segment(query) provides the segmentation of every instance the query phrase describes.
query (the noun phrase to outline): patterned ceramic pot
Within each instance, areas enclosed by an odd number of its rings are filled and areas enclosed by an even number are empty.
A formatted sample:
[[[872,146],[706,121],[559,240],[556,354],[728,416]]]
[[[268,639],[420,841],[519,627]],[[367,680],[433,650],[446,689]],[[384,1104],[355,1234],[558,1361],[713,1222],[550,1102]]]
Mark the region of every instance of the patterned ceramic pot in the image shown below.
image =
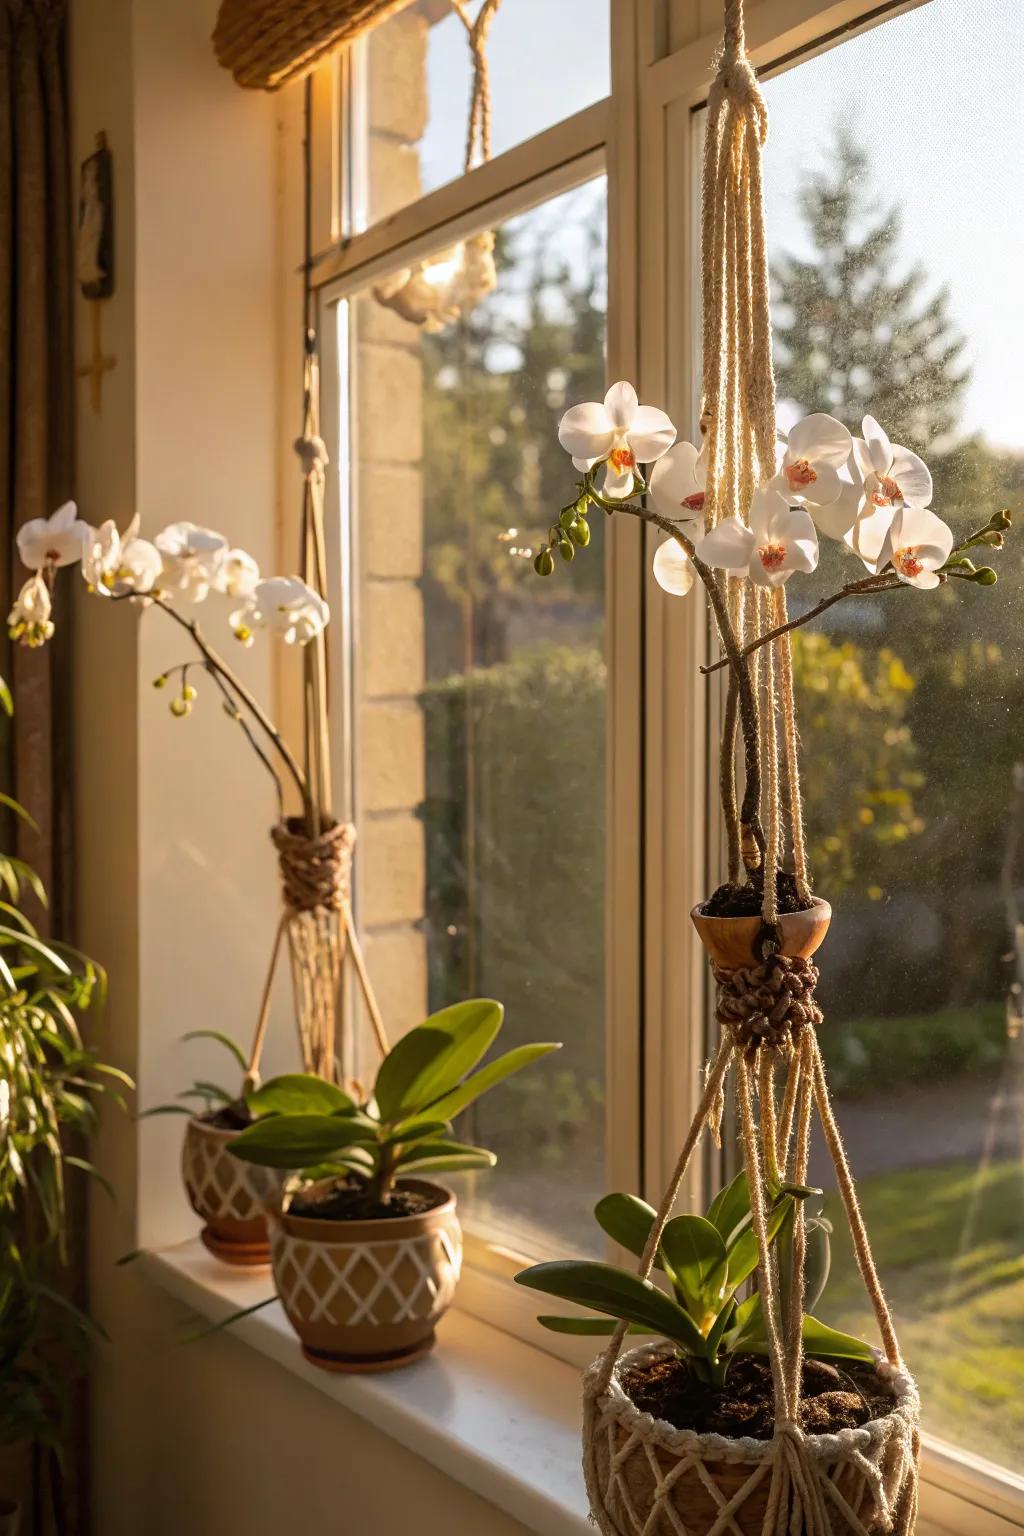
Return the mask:
[[[192,1117],[187,1126],[182,1155],[182,1173],[189,1201],[204,1223],[201,1238],[209,1250],[226,1262],[242,1266],[265,1265],[271,1262],[265,1203],[279,1193],[282,1177],[277,1171],[248,1164],[230,1154],[229,1148],[239,1131],[222,1129],[200,1119]]]
[[[309,1360],[327,1370],[372,1372],[387,1370],[409,1363],[433,1346],[435,1325],[452,1303],[461,1268],[462,1238],[454,1195],[432,1183],[410,1179],[401,1181],[402,1187],[438,1197],[438,1203],[419,1215],[360,1221],[334,1221],[293,1216],[287,1209],[271,1220],[271,1250],[275,1283],[280,1300]]]

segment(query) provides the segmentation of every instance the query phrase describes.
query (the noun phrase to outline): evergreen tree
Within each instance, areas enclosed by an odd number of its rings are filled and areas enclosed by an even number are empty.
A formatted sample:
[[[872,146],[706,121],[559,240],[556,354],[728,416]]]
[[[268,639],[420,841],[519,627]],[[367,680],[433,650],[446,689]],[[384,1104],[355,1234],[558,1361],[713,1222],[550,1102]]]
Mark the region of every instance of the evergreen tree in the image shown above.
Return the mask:
[[[949,293],[945,285],[930,292],[925,272],[918,263],[901,273],[901,217],[895,204],[881,211],[871,197],[868,158],[845,127],[837,126],[827,169],[808,175],[801,190],[800,208],[814,251],[808,260],[786,254],[774,266],[776,366],[779,397],[796,403],[803,413],[820,410],[839,416],[859,436],[862,416],[870,412],[884,425],[891,438],[923,452],[932,451],[955,430],[969,370],[957,367],[964,344],[949,315]]]

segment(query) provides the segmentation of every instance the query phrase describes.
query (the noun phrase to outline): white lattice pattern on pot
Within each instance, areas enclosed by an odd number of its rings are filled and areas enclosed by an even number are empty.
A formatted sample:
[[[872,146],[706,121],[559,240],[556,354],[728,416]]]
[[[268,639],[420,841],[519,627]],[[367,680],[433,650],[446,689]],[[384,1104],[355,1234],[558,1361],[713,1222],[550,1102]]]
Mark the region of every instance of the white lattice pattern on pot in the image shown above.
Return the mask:
[[[328,1319],[342,1326],[383,1325],[424,1319],[441,1314],[451,1304],[461,1270],[462,1240],[458,1223],[453,1220],[449,1226],[408,1239],[352,1244],[315,1243],[289,1234],[279,1223],[272,1223],[271,1242],[274,1274],[279,1292],[295,1315],[309,1323]]]
[[[228,1218],[240,1221],[256,1221],[264,1215],[263,1199],[271,1194],[280,1177],[272,1171],[248,1165],[229,1154],[230,1138],[192,1122],[187,1129],[183,1150],[183,1176],[189,1198],[196,1212],[205,1218]]]

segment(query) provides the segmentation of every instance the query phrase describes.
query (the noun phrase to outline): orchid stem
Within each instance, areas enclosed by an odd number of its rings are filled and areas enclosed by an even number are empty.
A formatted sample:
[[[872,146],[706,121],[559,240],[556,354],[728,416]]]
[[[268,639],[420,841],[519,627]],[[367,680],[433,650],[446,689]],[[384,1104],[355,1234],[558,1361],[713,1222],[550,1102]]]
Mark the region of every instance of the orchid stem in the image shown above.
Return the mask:
[[[853,596],[866,595],[896,590],[905,585],[896,578],[875,575],[847,585],[823,600],[803,614],[762,633],[740,651],[741,657],[746,658],[766,644],[808,623],[842,599]],[[707,675],[713,673],[730,664],[730,659],[727,655],[700,668],[702,674]]]

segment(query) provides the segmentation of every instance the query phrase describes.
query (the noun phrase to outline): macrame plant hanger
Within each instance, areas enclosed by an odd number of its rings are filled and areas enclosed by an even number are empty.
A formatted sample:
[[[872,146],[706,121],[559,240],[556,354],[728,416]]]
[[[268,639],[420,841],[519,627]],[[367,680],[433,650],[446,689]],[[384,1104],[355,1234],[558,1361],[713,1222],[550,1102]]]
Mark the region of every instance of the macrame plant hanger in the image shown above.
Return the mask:
[[[327,729],[328,665],[324,630],[303,646],[304,766],[309,797],[303,815],[283,819],[272,830],[282,878],[282,911],[275,935],[247,1069],[246,1083],[256,1083],[267,1027],[274,980],[283,944],[287,944],[302,1061],[306,1072],[356,1088],[353,1041],[340,1038],[347,962],[350,958],[382,1060],[389,1050],[387,1035],[354,922],[351,879],[356,830],[353,824],[335,821],[330,811],[331,780],[330,743]],[[326,601],[327,579],[324,526],[324,497],[328,456],[320,431],[320,387],[316,297],[312,284],[312,81],[307,75],[304,101],[303,427],[294,445],[303,476],[300,558],[301,578]]]
[[[917,1512],[917,1402],[878,1277],[847,1158],[831,1105],[816,1029],[823,1019],[813,993],[819,972],[810,959],[782,953],[776,878],[789,842],[800,896],[811,895],[800,800],[790,638],[786,633],[753,654],[764,658],[730,687],[723,752],[723,785],[731,789],[738,711],[755,711],[756,761],[748,757],[743,805],[726,792],[730,875],[764,880],[760,962],[737,965],[733,956],[712,956],[721,1044],[706,1072],[704,1090],[641,1258],[640,1277],[650,1278],[662,1236],[705,1128],[718,1141],[726,1092],[734,1096],[758,1255],[757,1275],[773,1382],[775,1433],[770,1443],[680,1432],[653,1445],[649,1417],[623,1407],[614,1372],[628,1326],[618,1323],[606,1350],[588,1373],[585,1395],[584,1467],[592,1511],[604,1536],[874,1536],[881,1532],[912,1536]],[[705,511],[708,528],[729,515],[746,520],[754,489],[775,472],[776,421],[762,181],[767,111],[745,48],[742,0],[725,0],[724,36],[708,101],[702,186],[703,382],[702,422],[708,463]],[[800,1426],[806,1238],[802,1200],[795,1201],[789,1291],[785,1295],[769,1235],[766,1184],[806,1183],[812,1122],[816,1114],[824,1133],[859,1270],[876,1319],[888,1374],[902,1408],[879,1421],[882,1432],[845,1431],[833,1436],[806,1435]],[[786,621],[784,588],[758,589],[752,602],[748,583],[730,578],[724,596],[740,645]],[[704,1524],[689,1525],[686,1488],[711,1511]]]
[[[429,332],[440,330],[466,314],[498,286],[494,258],[495,234],[489,229],[468,237],[456,246],[412,266],[400,269],[375,285],[372,292],[379,303]],[[463,170],[467,175],[477,163],[485,164],[491,159],[491,112],[490,81],[486,42],[501,0],[484,0],[474,20],[470,17],[468,0],[449,0],[466,31],[472,63],[473,81]]]

